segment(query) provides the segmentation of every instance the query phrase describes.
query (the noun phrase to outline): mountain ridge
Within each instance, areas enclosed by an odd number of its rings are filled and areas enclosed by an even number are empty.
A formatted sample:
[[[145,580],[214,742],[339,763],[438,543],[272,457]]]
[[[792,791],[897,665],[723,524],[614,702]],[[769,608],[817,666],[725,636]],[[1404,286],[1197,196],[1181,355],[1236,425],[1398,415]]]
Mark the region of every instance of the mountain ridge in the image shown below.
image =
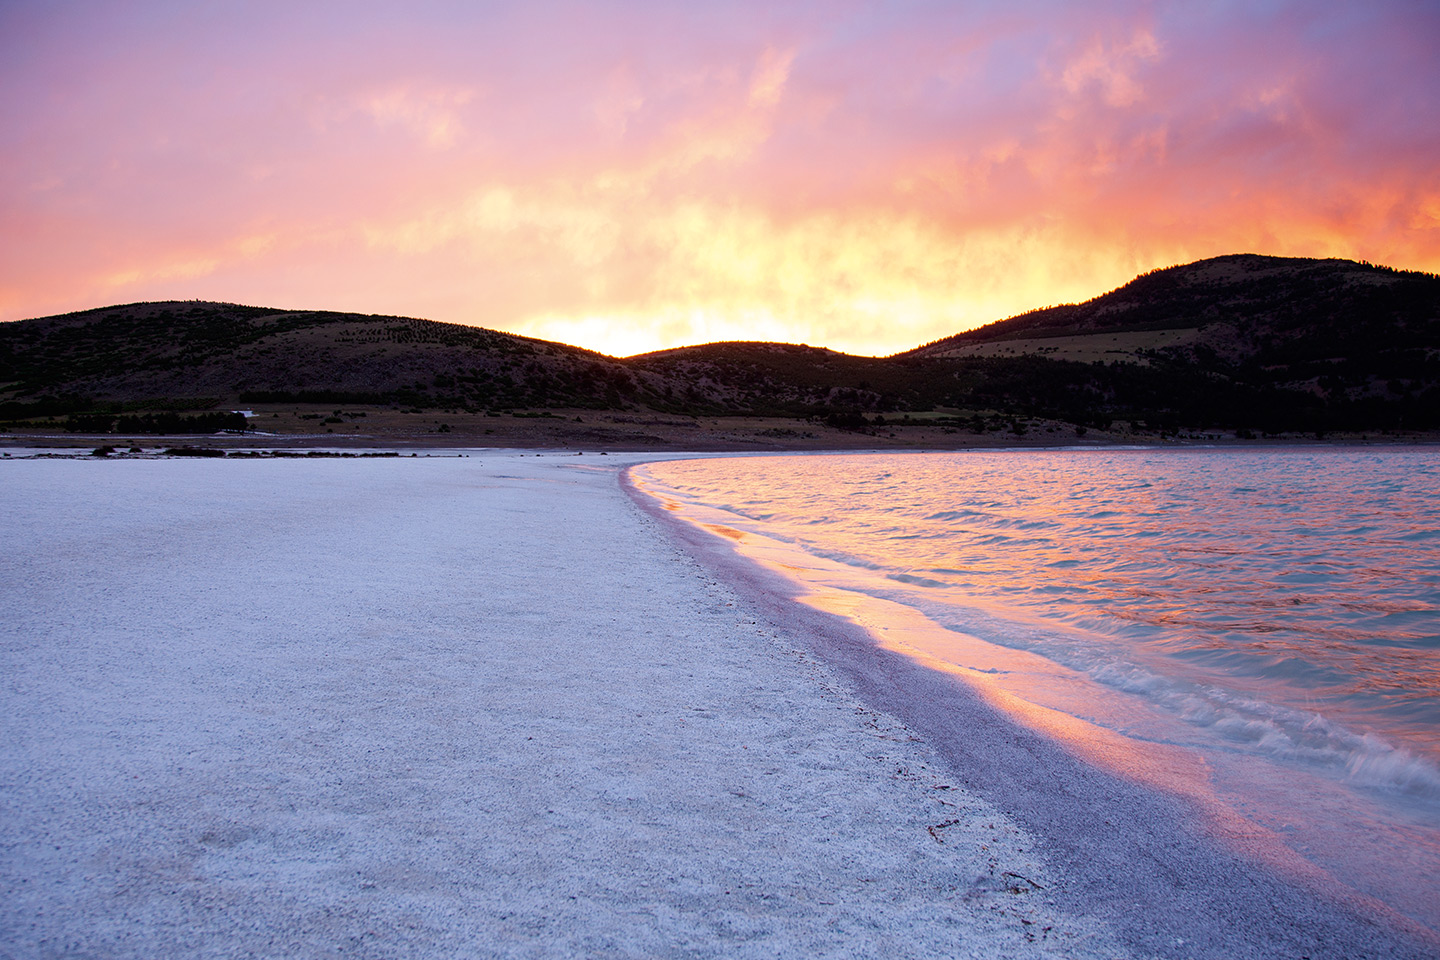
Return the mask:
[[[1433,304],[1436,275],[1340,259],[1284,258],[1253,254],[1232,254],[1149,271],[1115,289],[1084,302],[1040,308],[923,345],[895,356],[956,356],[956,349],[975,344],[1030,339],[1049,339],[1089,334],[1198,330],[1239,321],[1249,327],[1272,328],[1314,309],[1322,297],[1332,301],[1327,314],[1332,323],[1367,308],[1386,308],[1377,302],[1416,288],[1430,288],[1421,294]]]
[[[1151,271],[1092,300],[1031,311],[886,357],[863,357],[809,345],[736,341],[688,346],[619,358],[568,345],[477,327],[408,318],[185,301],[130,304],[0,324],[0,421],[104,411],[198,409],[236,403],[355,403],[482,412],[547,409],[634,411],[691,416],[756,415],[864,423],[888,414],[949,411],[956,416],[1038,416],[1101,427],[1115,419],[1150,423],[1163,430],[1189,426],[1313,431],[1435,426],[1440,395],[1440,277],[1357,262],[1237,254]]]

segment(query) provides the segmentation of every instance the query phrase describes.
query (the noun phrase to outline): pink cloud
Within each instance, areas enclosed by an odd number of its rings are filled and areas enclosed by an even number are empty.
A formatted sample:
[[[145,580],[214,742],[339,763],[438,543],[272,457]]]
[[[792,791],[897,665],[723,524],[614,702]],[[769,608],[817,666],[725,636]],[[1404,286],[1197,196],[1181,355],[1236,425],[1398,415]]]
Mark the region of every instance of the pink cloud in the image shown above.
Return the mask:
[[[1041,303],[1098,293],[1143,268],[1238,250],[1304,255],[1348,255],[1440,270],[1440,69],[1434,60],[1440,15],[1418,5],[1293,3],[1230,6],[901,4],[851,2],[788,7],[660,4],[327,5],[11,4],[0,13],[0,150],[0,319],[126,300],[179,296],[408,313],[521,330],[603,330],[677,337],[756,332],[871,351],[900,348]]]

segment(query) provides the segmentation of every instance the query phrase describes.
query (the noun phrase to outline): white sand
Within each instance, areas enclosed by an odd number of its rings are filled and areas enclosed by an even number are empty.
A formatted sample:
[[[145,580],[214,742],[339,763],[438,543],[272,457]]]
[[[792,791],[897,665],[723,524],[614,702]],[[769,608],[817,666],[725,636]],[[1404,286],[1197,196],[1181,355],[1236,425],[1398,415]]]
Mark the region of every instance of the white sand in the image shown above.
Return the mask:
[[[1036,859],[1028,838],[995,808],[956,788],[927,746],[897,721],[871,710],[792,638],[752,621],[736,598],[685,555],[616,486],[621,457],[489,454],[463,459],[340,461],[25,461],[0,464],[0,850],[0,953],[7,957],[402,956],[968,957],[1118,956],[1104,927],[1059,911],[1066,879]]]

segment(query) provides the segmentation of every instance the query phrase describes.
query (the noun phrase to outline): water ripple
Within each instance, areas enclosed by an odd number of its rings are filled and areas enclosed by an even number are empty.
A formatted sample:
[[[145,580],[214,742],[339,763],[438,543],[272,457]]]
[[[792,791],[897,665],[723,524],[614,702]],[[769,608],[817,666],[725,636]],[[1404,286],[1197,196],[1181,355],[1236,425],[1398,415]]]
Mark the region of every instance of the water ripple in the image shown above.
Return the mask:
[[[1185,720],[1249,747],[1342,767],[1356,777],[1418,791],[1440,787],[1440,475],[1434,450],[1397,448],[1384,450],[970,452],[966,453],[782,458],[670,463],[657,470],[674,489],[707,504],[744,503],[736,512],[762,523],[765,534],[876,576],[874,590],[1005,645],[1026,648],[1080,670],[1107,686],[1143,694]]]

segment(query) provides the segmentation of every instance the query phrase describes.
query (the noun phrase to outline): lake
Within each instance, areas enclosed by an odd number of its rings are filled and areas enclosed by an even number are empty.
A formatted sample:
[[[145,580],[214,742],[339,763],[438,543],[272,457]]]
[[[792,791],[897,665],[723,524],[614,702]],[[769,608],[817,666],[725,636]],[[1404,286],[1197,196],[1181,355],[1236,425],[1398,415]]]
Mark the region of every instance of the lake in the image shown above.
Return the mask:
[[[688,518],[732,539],[741,553],[802,584],[814,603],[865,626],[884,644],[967,680],[1018,717],[1040,708],[1049,733],[1072,741],[1078,754],[1244,817],[1358,888],[1385,898],[1388,885],[1434,884],[1440,873],[1440,477],[1440,452],[1426,448],[1276,448],[1239,450],[1066,450],[760,457],[659,463],[636,469],[639,483]]]

